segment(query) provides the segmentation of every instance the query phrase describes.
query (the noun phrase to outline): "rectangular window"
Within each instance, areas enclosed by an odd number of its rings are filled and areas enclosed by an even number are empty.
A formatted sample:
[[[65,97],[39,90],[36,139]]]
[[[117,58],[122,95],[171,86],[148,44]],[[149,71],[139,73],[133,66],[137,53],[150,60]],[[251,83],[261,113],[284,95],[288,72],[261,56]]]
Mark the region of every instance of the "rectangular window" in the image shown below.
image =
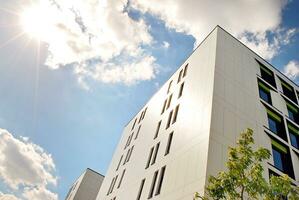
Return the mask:
[[[179,105],[177,105],[175,109],[174,115],[172,123],[173,125],[177,120],[177,118],[179,109]]]
[[[151,164],[152,166],[156,161],[156,160],[159,148],[160,144],[160,142],[156,144],[156,146],[155,150]]]
[[[169,135],[166,148],[165,153],[165,155],[169,154],[172,141],[173,137],[173,133],[172,131]]]
[[[159,131],[161,126],[162,120],[160,121],[159,122],[157,126],[155,134],[154,139],[158,137]]]
[[[162,114],[163,114],[166,108],[167,103],[167,99],[165,99],[162,109],[161,115]]]
[[[134,132],[129,136],[129,140],[127,146],[131,146],[130,145]]]
[[[168,87],[167,94],[170,92],[173,80],[172,82],[172,79],[169,83]]]
[[[286,102],[288,113],[288,117],[294,122],[298,124],[299,124],[299,119],[298,115],[299,113],[299,109],[293,104],[287,101]]]
[[[274,87],[276,88],[275,79],[274,73],[261,63],[258,60],[258,62],[260,66],[260,71],[262,79],[269,83],[270,84]]]
[[[125,162],[129,162],[131,156],[134,148],[134,147],[133,145],[129,151],[129,154],[127,158],[127,161]]]
[[[138,123],[139,124],[141,122],[144,111],[142,111],[139,118]]]
[[[270,92],[270,88],[261,82],[260,81],[258,82],[259,88],[259,95],[261,99],[262,99],[271,105],[272,104]]]
[[[169,114],[166,126],[166,128],[167,130],[170,126],[173,112],[172,110]]]
[[[293,87],[291,86],[287,83],[281,79],[279,80],[281,80],[281,84],[283,92],[283,94],[293,101],[293,102],[297,103],[296,97]]]
[[[183,69],[181,69],[179,73],[179,74],[177,82],[178,83],[181,81],[183,73]]]
[[[188,67],[189,64],[186,64],[184,68],[183,77],[185,77],[187,75]]]
[[[159,195],[161,191],[162,186],[164,178],[166,166],[165,166],[161,169],[159,178],[158,183],[156,190],[156,191],[155,195]]]
[[[141,125],[139,125],[135,138],[135,140],[136,140],[139,134],[141,127]]]
[[[117,166],[116,171],[119,169],[121,162],[123,158],[123,154],[120,158],[119,162]]]
[[[123,164],[124,166],[127,161],[130,150],[131,149],[128,149],[126,155],[125,159],[124,160]]]
[[[183,82],[180,87],[178,98],[180,98],[182,95],[184,86],[184,82]]]
[[[115,179],[112,185],[110,193],[112,193],[116,182],[118,178],[118,174],[115,178]]]
[[[113,184],[115,180],[115,177],[113,177],[113,179],[111,181],[109,188],[107,192],[107,196],[108,195],[111,193],[111,189]]]
[[[138,193],[136,200],[140,200],[142,193],[145,182],[146,179],[143,179],[141,182]]]
[[[290,139],[292,146],[298,149],[299,149],[299,129],[289,123],[288,122],[288,127],[290,138]]]
[[[280,170],[286,174],[287,174],[292,178],[294,178],[294,173],[291,159],[290,154],[287,147],[279,142],[273,139],[272,138],[271,144],[272,142],[272,152],[274,164],[275,167]]]
[[[126,171],[126,169],[123,170],[118,186],[116,187],[119,188],[120,188],[122,182]]]
[[[153,155],[154,147],[152,147],[150,151],[146,165],[145,169],[147,169],[149,167],[152,156]]]
[[[267,109],[268,123],[269,129],[274,133],[280,137],[285,140],[287,140],[286,136],[285,131],[284,123],[283,122],[282,117],[275,112],[269,109]]]
[[[144,111],[142,117],[142,121],[144,118],[147,110],[147,106]]]
[[[150,190],[148,197],[148,199],[152,198],[153,197],[154,189],[155,187],[158,174],[158,171],[154,171],[156,172],[154,173],[151,185]]]
[[[168,99],[168,101],[167,105],[166,110],[170,107],[172,98],[172,94],[171,94]]]
[[[131,129],[132,130],[133,130],[137,121],[137,118],[135,118],[135,120]]]

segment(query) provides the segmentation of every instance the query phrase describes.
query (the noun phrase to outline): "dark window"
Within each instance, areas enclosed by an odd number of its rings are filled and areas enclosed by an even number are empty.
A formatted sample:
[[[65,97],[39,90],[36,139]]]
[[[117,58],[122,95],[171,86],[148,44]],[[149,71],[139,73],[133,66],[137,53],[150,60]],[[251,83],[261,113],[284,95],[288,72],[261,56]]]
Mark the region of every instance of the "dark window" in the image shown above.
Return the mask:
[[[269,87],[268,87],[264,84],[261,82],[258,83],[259,87],[259,92],[260,98],[267,102],[267,103],[272,104],[271,99],[270,91]]]
[[[121,162],[123,158],[123,154],[120,158],[119,162],[117,166],[116,171],[119,169]]]
[[[172,141],[173,137],[173,133],[172,131],[169,135],[166,148],[165,155],[169,154]]]
[[[141,125],[139,125],[135,138],[135,140],[136,140],[139,134],[141,127]]]
[[[287,140],[285,130],[284,124],[281,116],[277,114],[273,111],[269,109],[267,109],[268,123],[269,129],[274,133],[280,137],[285,140]]]
[[[172,116],[173,112],[172,110],[169,114],[166,126],[166,129],[170,127]]]
[[[166,109],[168,109],[170,107],[172,98],[172,94],[171,94],[168,99],[168,101]]]
[[[129,154],[126,162],[129,162],[131,156],[134,148],[134,147],[133,145],[129,151]]]
[[[274,165],[276,168],[287,174],[292,178],[294,178],[294,175],[292,163],[289,151],[287,147],[279,142],[273,139],[272,140],[272,150]]]
[[[151,164],[152,166],[156,161],[156,160],[159,148],[160,144],[160,142],[156,144],[156,146],[155,150]]]
[[[144,178],[141,182],[138,193],[136,200],[140,200],[142,193],[145,182],[145,180]]]
[[[290,139],[292,146],[293,146],[298,149],[299,149],[299,129],[289,123],[288,122],[288,127],[290,138]]]
[[[291,103],[286,101],[287,108],[288,112],[288,117],[294,122],[298,124],[299,124],[299,115],[298,117],[299,109],[295,105]]]
[[[152,147],[150,151],[146,165],[145,169],[146,168],[147,169],[149,167],[152,156],[153,155],[154,147]]]
[[[261,75],[262,79],[266,81],[274,87],[276,88],[275,80],[274,75],[274,73],[262,64],[259,61]]]
[[[180,98],[182,96],[184,85],[184,83],[182,83],[180,87],[178,98]]]
[[[111,189],[113,184],[115,180],[115,177],[113,177],[113,179],[111,181],[108,191],[107,190],[107,195],[111,193]]]
[[[179,105],[177,105],[175,109],[174,115],[172,123],[173,125],[177,120],[177,118],[179,109]]]
[[[137,118],[136,118],[131,129],[132,130],[133,130],[137,121]]]
[[[162,121],[159,121],[157,126],[155,134],[154,139],[158,137],[159,132],[161,125]]]
[[[152,198],[153,197],[154,189],[155,187],[158,174],[158,170],[157,172],[156,170],[153,176],[152,183],[150,189],[149,196],[148,194],[148,199]]]
[[[161,115],[162,114],[163,114],[166,108],[167,103],[167,99],[165,99],[162,109]]]
[[[142,121],[144,118],[147,110],[147,106],[144,111],[142,117]]]
[[[124,166],[127,161],[130,150],[131,149],[128,149],[126,155],[125,159],[124,160],[123,164]]]
[[[179,83],[181,80],[183,72],[183,69],[181,69],[179,73],[178,79],[177,83]]]
[[[172,79],[169,83],[168,87],[167,94],[170,92],[172,83],[173,82]]]
[[[285,81],[281,80],[281,84],[284,95],[286,96],[294,102],[297,103],[296,97],[293,87],[286,83]]]
[[[187,75],[188,67],[189,64],[186,64],[184,68],[183,77],[185,77]]]
[[[112,193],[116,182],[118,178],[118,174],[115,178],[113,183],[111,189],[110,193]]]
[[[119,183],[117,187],[118,189],[120,187],[124,177],[126,169],[124,169],[121,176]]]
[[[161,191],[162,186],[165,173],[166,166],[164,166],[161,170],[159,178],[157,187],[155,195],[159,195]]]

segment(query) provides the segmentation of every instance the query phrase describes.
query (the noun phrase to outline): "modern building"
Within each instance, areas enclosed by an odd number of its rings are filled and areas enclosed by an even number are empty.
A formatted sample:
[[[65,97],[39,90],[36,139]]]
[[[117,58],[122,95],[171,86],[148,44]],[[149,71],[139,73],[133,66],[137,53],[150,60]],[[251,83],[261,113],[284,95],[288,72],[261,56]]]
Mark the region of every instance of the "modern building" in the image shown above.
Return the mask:
[[[194,51],[170,78],[125,127],[121,138],[113,157],[105,179],[99,193],[97,200],[142,200],[146,199],[167,200],[191,200],[196,191],[203,194],[209,175],[215,175],[220,171],[225,169],[228,146],[234,146],[241,131],[250,128],[254,130],[254,136],[257,147],[264,147],[272,151],[272,155],[268,162],[264,163],[264,176],[268,179],[271,174],[275,175],[288,174],[293,180],[294,184],[298,184],[299,178],[299,90],[298,86],[254,52],[220,27],[218,25]]]
[[[95,171],[91,169],[87,168],[80,176],[75,182],[70,189],[66,197],[66,200],[96,200],[96,198],[101,186],[104,179],[104,176]]]

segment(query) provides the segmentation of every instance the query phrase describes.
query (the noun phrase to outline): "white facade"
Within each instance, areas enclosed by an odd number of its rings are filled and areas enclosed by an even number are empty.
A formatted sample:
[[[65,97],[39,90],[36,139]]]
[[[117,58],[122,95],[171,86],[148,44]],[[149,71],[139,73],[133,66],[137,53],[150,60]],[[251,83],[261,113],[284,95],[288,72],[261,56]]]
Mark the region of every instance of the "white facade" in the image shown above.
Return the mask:
[[[70,189],[67,195],[66,200],[96,200],[97,195],[104,179],[104,176],[88,168],[84,172],[75,182]]]
[[[246,128],[252,128],[255,133],[256,146],[262,146],[272,150],[273,146],[288,152],[284,155],[290,155],[290,162],[293,167],[295,185],[299,179],[299,150],[294,147],[295,143],[293,136],[293,147],[290,143],[290,137],[287,123],[294,130],[299,129],[297,124],[292,122],[289,118],[289,113],[286,104],[286,99],[291,105],[293,110],[299,109],[297,95],[298,87],[256,54],[226,32],[221,27],[216,27],[209,35],[132,120],[126,125],[121,139],[113,157],[105,179],[96,200],[133,200],[138,199],[191,200],[197,190],[202,194],[209,175],[214,175],[224,168],[227,157],[227,149],[229,145],[234,146],[240,132]],[[266,106],[270,115],[285,124],[285,140],[270,131]],[[275,78],[276,88],[261,79],[261,64],[273,74]],[[282,174],[272,156],[268,163],[265,163],[265,177],[269,177],[269,169],[276,174]],[[295,91],[295,102],[286,97],[283,93],[280,78]],[[272,106],[260,98],[258,81],[269,92]],[[172,113],[172,118],[168,127],[170,113]],[[161,124],[157,135],[157,128],[161,120]],[[162,114],[164,103],[166,108]],[[146,167],[150,157],[150,165]],[[178,112],[175,110],[179,104]],[[168,144],[171,139],[170,149]],[[274,130],[272,124],[270,129]],[[279,117],[275,116],[276,111]],[[175,121],[175,112],[177,116]]]

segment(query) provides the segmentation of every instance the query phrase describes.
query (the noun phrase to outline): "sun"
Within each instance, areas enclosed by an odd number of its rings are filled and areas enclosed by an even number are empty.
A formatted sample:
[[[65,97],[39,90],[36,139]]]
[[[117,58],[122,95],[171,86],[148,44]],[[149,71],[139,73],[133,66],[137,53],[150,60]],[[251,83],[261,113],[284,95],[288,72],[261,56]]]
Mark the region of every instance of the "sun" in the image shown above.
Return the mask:
[[[51,22],[53,18],[51,20],[51,12],[50,12],[41,6],[39,5],[35,5],[24,9],[20,16],[20,22],[24,32],[33,37],[39,40],[45,40],[51,33]]]

